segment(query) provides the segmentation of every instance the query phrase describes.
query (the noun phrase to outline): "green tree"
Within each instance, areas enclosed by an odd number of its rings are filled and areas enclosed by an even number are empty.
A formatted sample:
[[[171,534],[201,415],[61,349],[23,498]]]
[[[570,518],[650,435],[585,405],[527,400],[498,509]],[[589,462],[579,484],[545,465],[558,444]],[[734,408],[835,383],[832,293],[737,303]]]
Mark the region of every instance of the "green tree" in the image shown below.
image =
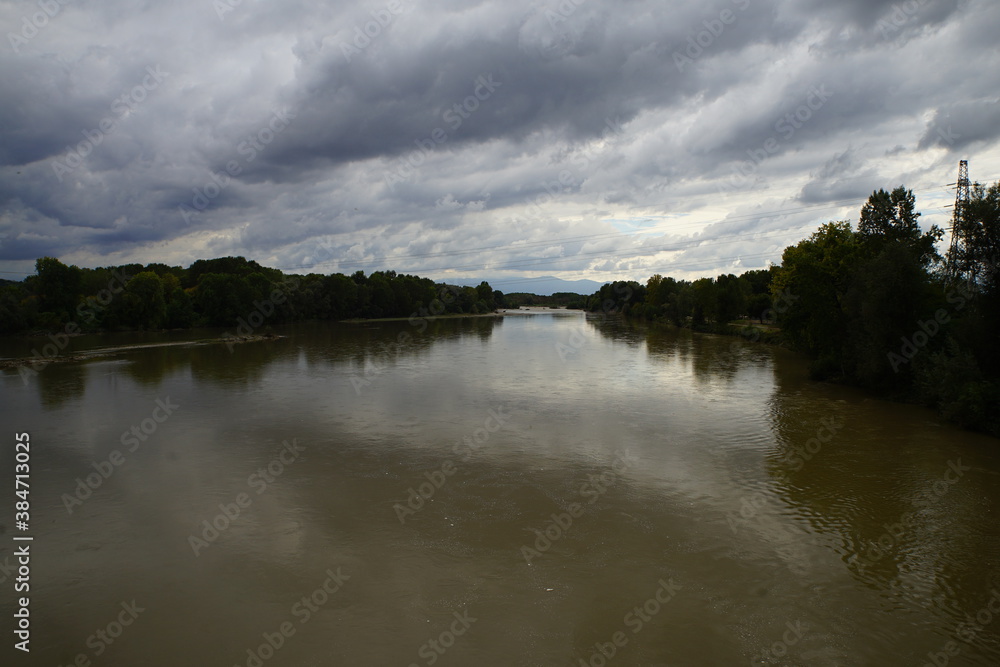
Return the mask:
[[[330,311],[330,317],[337,319],[346,319],[358,316],[358,285],[348,277],[338,273],[327,277],[324,281],[325,292],[329,295]]]
[[[240,276],[248,276],[254,273],[264,274],[269,281],[276,282],[282,279],[283,275],[280,270],[263,267],[255,261],[239,256],[235,257],[226,257],[204,260],[196,260],[187,271],[182,284],[186,287],[196,286],[200,283],[202,276],[209,274],[218,274]]]
[[[494,295],[494,291],[490,285],[486,281],[482,281],[476,288],[478,300],[482,302],[486,312],[491,312],[496,310],[496,304]]]
[[[949,249],[948,263],[957,266],[964,272],[958,278],[964,280],[983,292],[994,292],[998,290],[1000,279],[998,272],[1000,265],[1000,181],[988,187],[978,183],[971,189],[969,201],[965,204],[959,222],[959,232],[966,241],[958,257]]]
[[[912,334],[920,317],[934,311],[929,269],[941,259],[935,245],[944,233],[935,225],[924,233],[919,226],[913,193],[901,186],[888,193],[883,190],[873,193],[861,211],[857,236],[864,252],[855,260],[845,304],[847,317],[842,360],[845,373],[856,382],[869,386],[900,387],[910,382],[910,366],[903,368],[892,364],[888,353],[906,336]]]
[[[778,321],[786,338],[793,346],[806,352],[815,359],[813,370],[817,376],[844,375],[843,358],[843,340],[847,319],[843,300],[850,286],[852,271],[860,256],[861,244],[850,223],[845,221],[826,223],[808,238],[784,249],[781,265],[772,278],[771,286],[772,296],[776,299],[783,295],[796,297],[779,312]]]
[[[709,317],[713,317],[716,313],[717,303],[717,295],[714,280],[710,278],[702,278],[694,281],[691,286],[692,316],[692,325],[697,326],[702,326],[706,324]]]
[[[718,324],[723,325],[746,313],[748,299],[750,287],[748,282],[739,278],[732,274],[718,276],[715,282],[715,291],[714,318]]]
[[[638,305],[645,304],[646,287],[635,281],[615,281],[604,285],[588,300],[589,310],[607,313],[616,313],[627,314]]]
[[[744,280],[749,287],[749,294],[747,298],[747,314],[751,317],[763,322],[766,313],[772,306],[772,298],[770,292],[771,281],[776,267],[765,269],[751,270],[743,273],[740,278]]]
[[[921,231],[918,221],[920,213],[915,212],[915,195],[903,186],[898,186],[891,193],[881,189],[871,195],[861,211],[857,234],[859,239],[869,250],[872,255],[876,255],[887,246],[904,245],[924,267],[941,259],[936,250],[936,244],[943,236],[943,231],[934,224],[927,233]]]
[[[369,289],[370,299],[367,316],[374,318],[395,316],[395,296],[388,278],[383,272],[376,271],[369,276],[366,285]]]
[[[905,243],[897,242],[884,246],[876,255],[859,257],[850,274],[850,283],[842,301],[845,311],[845,329],[841,332],[843,351],[842,368],[847,377],[860,384],[883,389],[897,389],[911,382],[910,367],[892,363],[889,352],[899,349],[902,339],[912,335],[922,317],[934,313],[931,278],[919,259]]]
[[[475,289],[469,286],[465,286],[458,289],[454,303],[449,306],[449,311],[460,313],[473,313],[475,305],[478,299],[478,295]]]
[[[171,273],[165,273],[161,278],[163,285],[165,304],[165,314],[163,326],[171,329],[192,327],[196,318],[193,299],[188,291],[182,288],[180,277]]]
[[[0,335],[5,335],[19,333],[30,327],[29,311],[25,306],[28,295],[22,283],[10,282],[0,286]]]
[[[58,319],[64,322],[71,319],[81,292],[83,272],[76,266],[67,266],[54,257],[44,257],[36,260],[37,279],[34,284],[35,291],[39,298],[39,310],[50,312]]]
[[[243,277],[232,275],[210,273],[201,275],[194,293],[194,304],[201,323],[212,326],[234,326],[241,317],[246,317],[252,307],[249,286]]]
[[[142,329],[159,329],[166,320],[167,312],[163,283],[154,271],[145,271],[137,274],[127,283],[123,292],[116,301],[117,309],[123,324],[130,327]]]

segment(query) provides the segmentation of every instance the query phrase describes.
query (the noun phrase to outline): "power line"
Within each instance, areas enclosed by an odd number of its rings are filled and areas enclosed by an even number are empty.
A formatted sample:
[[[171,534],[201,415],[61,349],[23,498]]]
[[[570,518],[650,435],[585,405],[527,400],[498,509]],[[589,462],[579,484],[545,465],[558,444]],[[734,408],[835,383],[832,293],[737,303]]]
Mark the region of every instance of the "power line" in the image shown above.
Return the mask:
[[[529,270],[531,266],[543,263],[549,265],[577,261],[582,258],[592,257],[615,258],[624,259],[649,256],[664,252],[676,252],[740,241],[756,236],[755,241],[770,238],[783,237],[789,230],[805,227],[810,225],[801,225],[797,227],[784,228],[768,235],[758,236],[756,232],[746,235],[738,235],[705,241],[696,241],[686,245],[670,244],[645,248],[645,252],[636,252],[626,251],[609,253],[605,252],[579,253],[568,257],[552,258],[529,258],[486,269],[479,264],[456,267],[441,267],[429,268],[423,267],[419,270],[430,273],[448,270]]]
[[[551,279],[548,277],[537,277],[533,278],[516,278],[508,280],[502,278],[496,280],[497,284],[516,284],[541,281]],[[754,258],[767,257],[773,255],[769,252],[761,253],[744,254],[728,257],[717,258],[720,261],[731,261]],[[700,260],[699,262],[688,262],[680,264],[671,264],[670,268],[675,269],[696,266],[701,264]],[[595,282],[603,282],[601,281],[592,281]]]
[[[373,264],[383,264],[390,261],[397,262],[413,259],[422,259],[452,257],[475,254],[510,247],[510,243],[468,249],[423,253],[392,255],[351,260],[329,260],[306,265],[275,267],[281,270],[309,269],[333,264],[339,268],[369,266]],[[770,218],[813,210],[825,210],[843,207],[859,201],[855,197],[821,204],[745,214],[723,220],[686,222],[672,227],[707,227],[715,225],[735,224],[749,220]],[[539,240],[518,244],[518,249],[583,241],[627,237],[619,232],[607,232],[605,233]],[[914,194],[927,194],[944,191],[939,188],[930,188]],[[643,230],[635,235],[668,231],[656,228]]]
[[[790,215],[807,211],[829,210],[859,203],[857,198],[849,198],[820,204],[744,214],[723,220],[695,221],[672,224],[670,229],[651,228],[629,235],[618,232],[610,232],[530,241],[516,246],[518,249],[577,242],[633,237],[676,230],[678,228],[700,227],[707,228],[713,226],[735,224],[749,220],[770,218]],[[469,249],[385,256],[354,260],[330,260],[307,265],[273,267],[283,271],[312,268],[332,264],[338,266],[357,267],[390,261],[398,262],[415,259],[458,257],[511,247],[510,243],[505,243]],[[607,257],[640,257],[659,252],[679,251],[696,247],[704,247],[736,240],[742,237],[717,237],[711,240],[692,240],[693,246],[670,250],[663,246],[651,253],[608,252],[580,253],[564,258],[528,258],[520,261],[530,263],[559,263],[579,258],[603,255]],[[450,270],[472,270],[482,268],[480,264],[457,267],[453,266],[431,269],[423,268],[419,270],[430,272]],[[925,195],[944,191],[939,188],[931,188],[914,192]],[[30,276],[35,272],[0,271],[4,274]],[[776,231],[789,231],[806,225],[784,228]],[[512,270],[498,267],[491,270]]]

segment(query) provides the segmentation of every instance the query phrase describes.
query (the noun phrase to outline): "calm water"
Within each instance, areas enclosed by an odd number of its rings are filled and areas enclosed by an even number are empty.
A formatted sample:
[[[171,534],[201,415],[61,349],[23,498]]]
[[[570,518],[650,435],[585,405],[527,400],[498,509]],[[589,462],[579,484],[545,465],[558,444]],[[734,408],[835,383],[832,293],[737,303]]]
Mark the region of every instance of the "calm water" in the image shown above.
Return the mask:
[[[25,384],[14,370],[0,376],[5,446],[2,489],[13,487],[13,432],[28,431],[31,439],[31,654],[12,651],[13,575],[1,570],[6,664],[181,665],[740,665],[1000,665],[1000,442],[940,425],[928,411],[874,400],[850,389],[809,382],[801,359],[787,351],[726,338],[647,329],[562,312],[435,322],[424,332],[405,322],[276,327],[285,339],[237,345],[163,346],[51,366]],[[0,564],[13,562],[13,506],[1,513]],[[73,340],[75,348],[136,342],[130,337]],[[23,351],[23,344],[7,344],[6,356]]]

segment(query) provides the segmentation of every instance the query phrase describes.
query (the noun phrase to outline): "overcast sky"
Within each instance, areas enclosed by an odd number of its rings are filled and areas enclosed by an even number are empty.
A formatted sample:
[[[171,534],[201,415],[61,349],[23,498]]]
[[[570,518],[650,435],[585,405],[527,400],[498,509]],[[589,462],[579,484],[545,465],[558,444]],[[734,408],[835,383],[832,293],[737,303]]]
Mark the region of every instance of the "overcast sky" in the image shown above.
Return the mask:
[[[1000,4],[995,0],[675,0],[659,2],[594,0],[504,1],[402,0],[342,3],[310,0],[182,0],[171,2],[108,0],[1,1],[0,15],[0,271],[13,280],[32,272],[35,258],[48,255],[83,266],[157,261],[185,266],[199,258],[239,254],[287,271],[345,272],[391,269],[435,278],[497,276],[644,280],[653,273],[691,278],[762,267],[825,221],[856,218],[871,190],[905,185],[915,191],[924,224],[948,225],[958,159],[969,159],[972,180],[1000,180]]]

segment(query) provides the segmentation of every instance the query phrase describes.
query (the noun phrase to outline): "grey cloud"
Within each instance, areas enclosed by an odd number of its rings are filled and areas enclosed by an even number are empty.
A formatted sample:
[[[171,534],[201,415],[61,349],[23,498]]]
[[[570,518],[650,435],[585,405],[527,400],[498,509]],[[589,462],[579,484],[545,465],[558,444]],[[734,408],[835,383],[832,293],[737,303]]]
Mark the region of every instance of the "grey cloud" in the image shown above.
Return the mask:
[[[926,131],[919,141],[917,149],[925,149],[936,146],[955,150],[964,148],[980,142],[985,143],[994,143],[1000,135],[1000,98],[990,98],[954,103],[937,109],[932,120],[927,125]]]
[[[854,199],[862,199],[872,192],[879,183],[879,176],[873,167],[867,167],[855,149],[849,149],[830,158],[821,168],[811,175],[811,179],[801,190],[799,200],[806,204]]]
[[[787,0],[642,2],[401,2],[404,13],[387,15],[388,3],[242,3],[220,18],[209,1],[169,5],[75,5],[20,51],[0,51],[0,257],[12,267],[44,254],[67,255],[79,263],[161,252],[191,260],[215,249],[295,266],[419,269],[514,267],[512,271],[583,271],[601,265],[641,278],[657,240],[616,231],[608,220],[688,216],[705,227],[684,227],[659,241],[700,239],[701,245],[677,252],[678,261],[709,267],[735,254],[763,254],[827,213],[818,206],[867,193],[906,176],[936,184],[950,177],[950,155],[921,172],[906,161],[918,151],[973,150],[972,163],[996,163],[997,101],[982,94],[1000,85],[995,37],[1000,11],[990,0],[920,2],[911,13],[906,2]],[[110,111],[114,100],[137,85],[150,64],[171,75],[127,116]],[[70,173],[57,174],[53,167],[110,113],[119,123]],[[27,3],[0,9],[0,22],[17,23]],[[810,90],[824,87],[832,93],[820,108],[808,109]],[[944,123],[961,136],[944,146],[934,128]],[[877,26],[902,11],[901,26],[882,36]],[[684,51],[700,38],[690,62],[679,68],[674,55]],[[291,116],[279,132],[271,123],[276,112]],[[486,98],[479,76],[499,83]],[[179,207],[205,204],[196,215],[182,216]],[[357,264],[362,257],[392,259]],[[763,214],[785,210],[784,219]]]

